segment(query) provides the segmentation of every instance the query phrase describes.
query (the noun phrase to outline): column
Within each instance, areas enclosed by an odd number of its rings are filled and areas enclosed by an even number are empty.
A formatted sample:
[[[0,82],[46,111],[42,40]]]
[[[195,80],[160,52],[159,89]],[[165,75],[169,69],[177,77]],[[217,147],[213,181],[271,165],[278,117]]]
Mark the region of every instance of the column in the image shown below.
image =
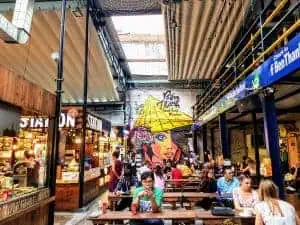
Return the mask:
[[[215,155],[216,157],[215,152],[214,140],[215,142],[214,137],[214,128],[211,128],[210,130],[211,144],[211,151],[213,159],[215,159]]]
[[[257,121],[256,116],[256,112],[253,111],[252,113],[252,117],[253,133],[253,137],[254,143],[253,143],[255,151],[256,170],[256,175],[260,180],[260,163],[259,150],[258,133]]]
[[[264,93],[261,97],[263,106],[264,124],[264,128],[266,144],[271,160],[272,168],[272,178],[274,182],[279,188],[280,198],[284,198],[284,190],[282,173],[281,168],[280,149],[279,144],[278,125],[276,113],[276,108],[274,98],[274,93],[273,89],[266,89]]]
[[[207,125],[203,125],[202,128],[202,135],[203,151],[203,156],[204,162],[208,162],[207,151],[208,153],[207,148]]]
[[[231,156],[229,146],[229,142],[228,137],[229,139],[227,124],[226,118],[226,114],[224,113],[219,116],[219,124],[220,132],[221,144],[221,148],[223,155],[224,159],[230,159]]]

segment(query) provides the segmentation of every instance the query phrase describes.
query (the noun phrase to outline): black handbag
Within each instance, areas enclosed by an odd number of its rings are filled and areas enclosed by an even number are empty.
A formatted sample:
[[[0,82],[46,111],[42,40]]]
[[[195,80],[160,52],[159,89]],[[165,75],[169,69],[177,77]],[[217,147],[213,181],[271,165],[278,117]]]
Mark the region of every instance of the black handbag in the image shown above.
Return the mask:
[[[233,216],[235,215],[233,209],[229,207],[215,206],[214,208],[213,206],[211,210],[212,214],[212,215],[217,216]]]

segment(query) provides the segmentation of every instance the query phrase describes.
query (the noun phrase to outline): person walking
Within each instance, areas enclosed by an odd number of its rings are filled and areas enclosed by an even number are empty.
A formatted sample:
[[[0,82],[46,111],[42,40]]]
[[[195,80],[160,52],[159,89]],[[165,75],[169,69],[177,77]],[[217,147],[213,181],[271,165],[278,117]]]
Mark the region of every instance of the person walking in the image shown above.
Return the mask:
[[[119,158],[120,152],[116,151],[112,153],[112,162],[111,169],[109,175],[110,176],[109,181],[109,190],[110,192],[114,192],[117,186],[118,182],[118,180],[122,177],[123,173],[123,163],[117,158]]]

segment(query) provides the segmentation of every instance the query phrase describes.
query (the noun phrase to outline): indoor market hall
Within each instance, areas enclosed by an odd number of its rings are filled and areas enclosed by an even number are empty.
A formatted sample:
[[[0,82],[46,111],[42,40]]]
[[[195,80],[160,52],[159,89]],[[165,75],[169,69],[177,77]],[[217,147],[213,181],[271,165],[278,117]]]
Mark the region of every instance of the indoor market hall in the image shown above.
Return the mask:
[[[0,225],[202,225],[300,225],[300,0],[0,0]]]

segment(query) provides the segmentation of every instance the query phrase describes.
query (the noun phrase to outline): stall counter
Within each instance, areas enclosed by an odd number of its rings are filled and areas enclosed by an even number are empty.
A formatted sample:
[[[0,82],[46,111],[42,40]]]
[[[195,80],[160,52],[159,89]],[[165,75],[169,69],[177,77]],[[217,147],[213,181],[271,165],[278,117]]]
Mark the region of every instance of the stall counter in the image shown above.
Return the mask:
[[[59,179],[61,180],[57,180],[56,193],[56,210],[75,210],[79,208],[79,195],[80,193],[79,188],[79,184],[78,180],[63,180]],[[100,194],[102,186],[103,187],[100,183],[100,178],[102,177],[100,173],[100,168],[98,167],[85,172],[85,181],[84,186],[83,201],[84,205],[98,197]]]

